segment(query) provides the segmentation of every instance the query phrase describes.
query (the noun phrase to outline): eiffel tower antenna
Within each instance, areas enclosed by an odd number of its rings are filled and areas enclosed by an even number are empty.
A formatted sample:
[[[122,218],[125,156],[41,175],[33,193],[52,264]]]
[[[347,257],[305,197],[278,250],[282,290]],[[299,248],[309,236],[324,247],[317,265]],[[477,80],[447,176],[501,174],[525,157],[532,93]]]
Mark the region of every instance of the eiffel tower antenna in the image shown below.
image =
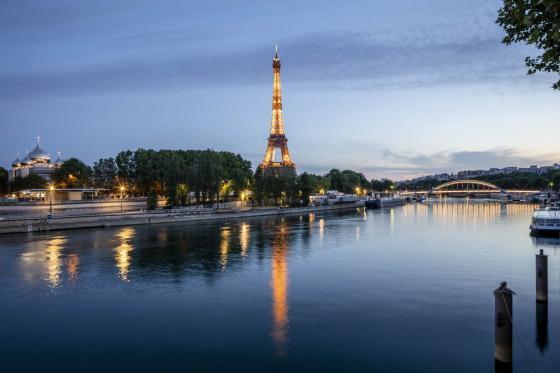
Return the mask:
[[[283,117],[282,106],[280,71],[281,65],[277,45],[275,48],[275,55],[272,62],[273,70],[273,84],[272,107],[272,115],[270,131],[270,135],[268,139],[268,143],[264,158],[260,166],[265,173],[271,173],[277,175],[296,175],[295,165],[292,160],[287,145],[288,141],[285,132]],[[276,150],[280,150],[281,157],[281,161],[275,161],[274,157]]]

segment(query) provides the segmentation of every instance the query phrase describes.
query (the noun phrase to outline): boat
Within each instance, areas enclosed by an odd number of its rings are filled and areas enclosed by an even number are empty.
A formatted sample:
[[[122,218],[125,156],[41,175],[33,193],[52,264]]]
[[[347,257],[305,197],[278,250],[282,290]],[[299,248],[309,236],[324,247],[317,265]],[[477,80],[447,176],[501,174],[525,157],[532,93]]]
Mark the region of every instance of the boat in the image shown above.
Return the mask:
[[[379,208],[397,206],[401,206],[407,203],[405,198],[398,196],[391,197],[383,197],[371,199],[365,201],[365,206],[368,208]]]
[[[531,223],[530,228],[532,235],[560,235],[560,204],[558,202],[544,208],[540,208],[535,210],[533,214]]]
[[[360,200],[356,195],[352,194],[346,194],[333,190],[329,190],[326,195],[327,199],[327,204],[329,205],[340,204],[346,204],[355,203],[359,201]]]

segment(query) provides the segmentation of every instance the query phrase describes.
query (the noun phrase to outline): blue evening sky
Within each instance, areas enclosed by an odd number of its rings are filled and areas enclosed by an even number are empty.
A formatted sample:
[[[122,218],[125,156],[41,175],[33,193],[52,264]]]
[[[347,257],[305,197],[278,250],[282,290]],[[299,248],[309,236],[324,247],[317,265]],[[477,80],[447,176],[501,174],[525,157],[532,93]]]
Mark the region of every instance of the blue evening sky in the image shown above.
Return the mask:
[[[560,94],[549,88],[558,75],[526,76],[523,59],[536,51],[521,45],[507,47],[499,43],[503,33],[494,23],[500,0],[234,1],[144,1],[4,0],[0,4],[0,164],[7,168],[17,153],[34,147],[34,136],[41,136],[42,146],[54,156],[59,149],[65,158],[74,156],[91,163],[100,157],[115,156],[121,149],[152,148],[231,150],[247,158],[256,166],[264,155],[271,111],[271,59],[277,43],[282,61],[284,115],[289,146],[299,171],[323,173],[333,167],[358,169],[371,177],[403,178],[432,173],[515,165],[550,164],[559,161]]]

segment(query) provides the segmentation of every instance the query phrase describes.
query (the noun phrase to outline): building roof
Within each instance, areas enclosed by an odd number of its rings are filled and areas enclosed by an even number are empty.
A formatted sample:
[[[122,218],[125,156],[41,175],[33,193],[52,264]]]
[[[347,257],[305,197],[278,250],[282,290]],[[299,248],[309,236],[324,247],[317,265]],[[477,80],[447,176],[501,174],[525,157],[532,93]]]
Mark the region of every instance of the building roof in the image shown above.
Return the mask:
[[[58,154],[58,158],[57,158],[54,163],[58,166],[63,164],[63,162],[61,158],[61,154],[59,150]]]
[[[12,167],[17,167],[21,166],[21,160],[19,158],[19,154],[16,159],[12,163]]]
[[[27,154],[25,158],[21,160],[21,165],[27,165],[32,163],[34,162],[30,159],[28,155]]]
[[[50,160],[50,156],[41,148],[40,147],[38,143],[37,144],[33,151],[30,152],[28,156],[31,160]]]

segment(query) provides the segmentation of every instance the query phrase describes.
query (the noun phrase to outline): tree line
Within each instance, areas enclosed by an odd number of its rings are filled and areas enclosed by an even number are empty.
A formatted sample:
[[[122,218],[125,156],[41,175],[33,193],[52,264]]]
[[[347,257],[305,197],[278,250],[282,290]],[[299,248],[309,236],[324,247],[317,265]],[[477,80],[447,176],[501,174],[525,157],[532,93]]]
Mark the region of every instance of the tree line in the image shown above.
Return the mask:
[[[52,182],[56,188],[105,188],[118,195],[122,186],[127,196],[148,196],[152,207],[156,204],[158,197],[165,197],[169,205],[180,206],[195,203],[213,204],[218,201],[238,200],[250,195],[255,204],[263,206],[299,206],[307,204],[312,194],[335,190],[349,194],[365,195],[370,192],[388,192],[407,189],[430,189],[442,183],[435,179],[427,179],[414,183],[404,183],[397,186],[390,179],[369,180],[361,173],[350,170],[331,169],[327,174],[319,175],[305,172],[296,176],[281,176],[267,175],[259,168],[253,173],[250,161],[243,159],[240,155],[225,151],[203,150],[153,150],[140,149],[120,151],[115,158],[101,158],[90,166],[76,158],[71,158],[52,173]],[[560,185],[560,170],[552,170],[545,174],[517,173],[482,176],[477,179],[493,183],[502,188],[553,189],[557,190]],[[8,183],[8,172],[0,167],[0,196],[19,190],[49,187],[44,179],[34,174],[24,177],[17,177]]]
[[[125,189],[125,194],[129,196],[150,196],[153,204],[154,197],[161,196],[165,197],[170,205],[179,206],[191,203],[213,203],[217,201],[225,201],[251,195],[254,202],[260,205],[306,205],[311,194],[335,190],[345,193],[365,194],[369,189],[386,190],[393,186],[391,181],[369,180],[361,173],[350,170],[331,169],[326,175],[317,175],[305,172],[297,176],[279,176],[265,175],[259,168],[253,173],[250,161],[243,159],[240,155],[225,151],[203,150],[162,150],[140,149],[121,151],[115,157],[101,158],[90,166],[76,158],[70,158],[51,174],[52,184],[57,188],[104,188],[112,191],[118,195],[121,187]],[[40,176],[32,174],[27,177],[17,177],[8,184],[7,171],[0,173],[2,194],[26,189],[47,188],[47,183]]]

